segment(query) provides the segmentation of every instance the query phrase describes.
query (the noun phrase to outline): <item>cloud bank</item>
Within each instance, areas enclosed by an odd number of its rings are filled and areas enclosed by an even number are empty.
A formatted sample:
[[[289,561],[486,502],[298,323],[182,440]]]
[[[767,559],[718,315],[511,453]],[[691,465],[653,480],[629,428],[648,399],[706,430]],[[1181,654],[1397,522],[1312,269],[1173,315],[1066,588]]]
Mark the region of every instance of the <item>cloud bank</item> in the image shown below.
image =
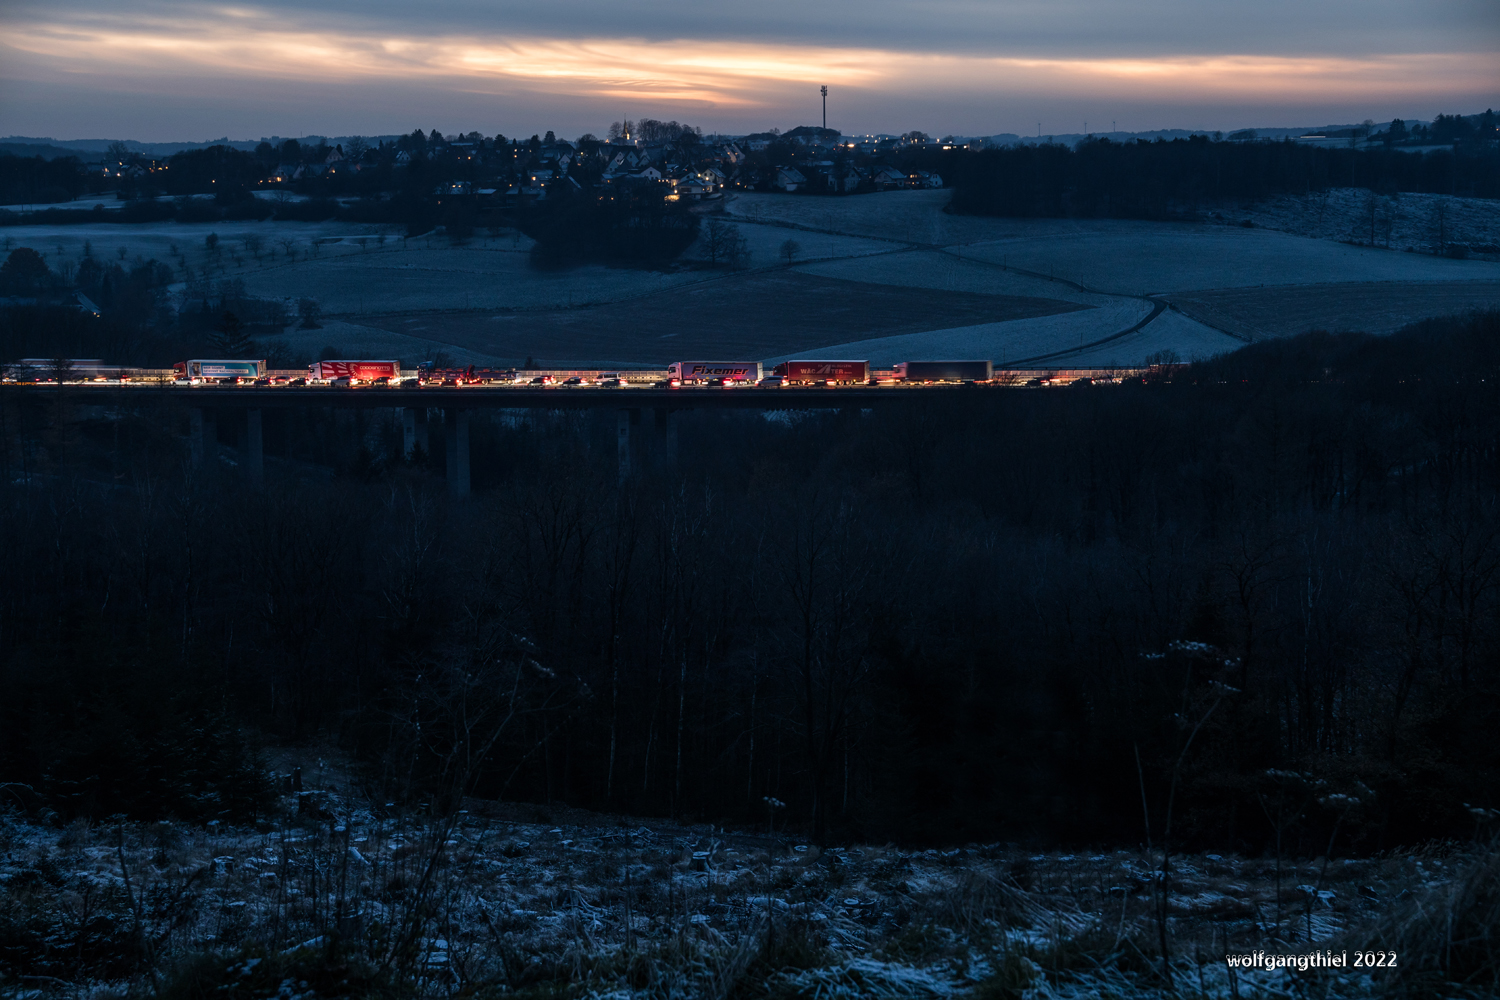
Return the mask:
[[[819,84],[831,87],[830,123],[850,133],[912,128],[969,134],[1073,132],[1114,122],[1122,129],[1290,124],[1471,110],[1500,100],[1500,16],[1471,0],[1271,3],[1071,1],[1011,3],[942,0],[932,4],[763,2],[727,10],[706,5],[565,1],[543,6],[461,2],[230,6],[125,2],[105,8],[83,3],[11,6],[0,17],[0,132],[57,135],[120,135],[165,141],[202,134],[389,133],[417,126],[516,133],[597,131],[621,116],[673,117],[729,132],[817,121]]]

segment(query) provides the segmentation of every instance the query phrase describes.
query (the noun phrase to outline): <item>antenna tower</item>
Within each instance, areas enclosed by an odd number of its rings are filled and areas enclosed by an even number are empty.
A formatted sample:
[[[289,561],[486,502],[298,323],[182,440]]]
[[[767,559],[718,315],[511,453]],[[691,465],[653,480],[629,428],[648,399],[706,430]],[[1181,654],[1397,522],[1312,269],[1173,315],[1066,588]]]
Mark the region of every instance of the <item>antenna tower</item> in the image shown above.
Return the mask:
[[[826,131],[827,125],[826,105],[828,92],[828,87],[824,85],[820,87],[822,100],[822,121],[823,127]]]

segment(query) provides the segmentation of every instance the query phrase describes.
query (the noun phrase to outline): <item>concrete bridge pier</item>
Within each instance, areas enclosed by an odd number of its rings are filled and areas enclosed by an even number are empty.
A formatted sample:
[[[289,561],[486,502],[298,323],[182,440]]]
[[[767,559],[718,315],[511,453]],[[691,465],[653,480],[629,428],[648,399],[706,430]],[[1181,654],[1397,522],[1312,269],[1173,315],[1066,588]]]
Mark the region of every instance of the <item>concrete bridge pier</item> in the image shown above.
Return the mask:
[[[471,492],[469,425],[469,411],[460,409],[446,409],[445,413],[446,473],[450,496],[457,500],[467,498]]]
[[[634,473],[633,452],[637,449],[633,439],[638,436],[641,415],[639,408],[619,408],[617,412],[617,444],[618,478],[622,484],[628,481]]]
[[[247,419],[244,458],[246,472],[250,483],[256,487],[263,485],[264,477],[262,412],[258,407],[246,410]]]
[[[654,411],[652,450],[652,466],[657,471],[667,473],[676,472],[678,457],[678,416],[670,409],[658,406]]]
[[[408,408],[403,409],[402,415],[403,423],[403,442],[405,458],[410,460],[418,447],[425,454],[430,453],[428,425],[428,412],[426,408]]]
[[[422,454],[432,454],[432,445],[428,443],[428,410],[423,406],[408,406],[401,411],[401,425],[402,453],[409,459],[422,447]]]
[[[191,465],[196,468],[202,467],[206,456],[210,456],[216,445],[216,431],[212,417],[201,407],[192,407],[190,411],[189,444]]]

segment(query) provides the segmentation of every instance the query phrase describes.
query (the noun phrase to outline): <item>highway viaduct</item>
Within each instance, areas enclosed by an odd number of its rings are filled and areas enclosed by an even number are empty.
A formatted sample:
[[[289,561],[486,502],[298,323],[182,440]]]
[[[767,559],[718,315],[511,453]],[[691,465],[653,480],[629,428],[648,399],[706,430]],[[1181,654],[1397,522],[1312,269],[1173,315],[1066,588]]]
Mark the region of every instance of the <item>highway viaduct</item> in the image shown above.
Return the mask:
[[[221,415],[244,413],[244,433],[240,440],[241,463],[249,483],[259,486],[264,480],[263,413],[267,410],[316,407],[400,411],[405,454],[428,449],[430,420],[435,416],[442,421],[449,492],[455,498],[466,498],[471,492],[469,417],[474,410],[615,410],[619,474],[622,481],[632,476],[644,441],[675,455],[676,430],[674,415],[680,411],[712,409],[772,410],[852,410],[908,405],[919,401],[1004,390],[994,385],[889,385],[749,387],[577,387],[551,386],[380,387],[174,385],[70,382],[61,388],[76,402],[121,405],[133,399],[182,405],[189,409],[189,448],[192,464],[202,465],[217,440],[216,424]],[[0,393],[54,398],[60,387],[54,384],[0,386]]]

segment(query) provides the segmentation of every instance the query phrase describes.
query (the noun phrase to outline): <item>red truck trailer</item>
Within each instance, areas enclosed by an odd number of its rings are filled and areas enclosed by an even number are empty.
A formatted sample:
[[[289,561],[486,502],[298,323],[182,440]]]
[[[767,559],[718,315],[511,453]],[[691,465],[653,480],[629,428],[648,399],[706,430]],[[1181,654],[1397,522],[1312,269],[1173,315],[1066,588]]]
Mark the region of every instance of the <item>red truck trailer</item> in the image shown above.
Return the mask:
[[[783,363],[774,367],[774,374],[792,383],[814,383],[819,382],[842,383],[866,383],[869,377],[869,366],[867,361],[826,360],[796,360]]]
[[[309,367],[309,377],[314,380],[327,381],[338,379],[349,379],[351,383],[368,383],[380,378],[391,380],[398,378],[400,374],[400,363],[395,361],[348,360],[329,360],[316,362]]]

